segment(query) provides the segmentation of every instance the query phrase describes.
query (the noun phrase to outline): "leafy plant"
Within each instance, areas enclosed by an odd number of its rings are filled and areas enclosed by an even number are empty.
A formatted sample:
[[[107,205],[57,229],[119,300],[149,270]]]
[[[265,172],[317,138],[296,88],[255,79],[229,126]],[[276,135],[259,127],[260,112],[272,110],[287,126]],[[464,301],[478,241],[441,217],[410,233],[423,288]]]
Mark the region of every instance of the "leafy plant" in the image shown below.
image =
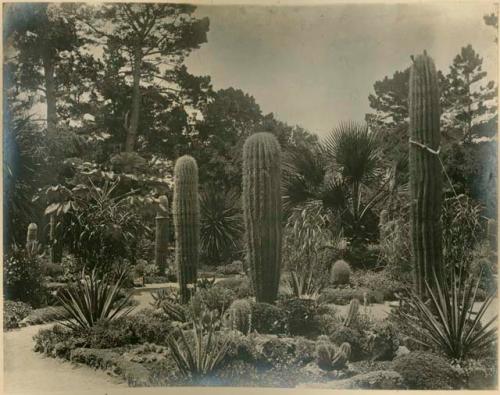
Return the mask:
[[[200,237],[202,248],[206,255],[206,257],[211,264],[218,264],[230,258],[240,250],[240,240],[243,232],[241,208],[239,204],[240,199],[236,192],[232,191],[227,193],[221,192],[212,188],[207,188],[201,195],[200,205],[201,217],[201,230]]]
[[[493,296],[489,294],[481,304],[478,311],[474,312],[474,305],[477,299],[477,292],[481,275],[475,282],[470,279],[462,281],[462,269],[457,277],[454,270],[450,270],[451,274],[449,282],[445,280],[439,280],[435,273],[433,288],[426,281],[426,286],[430,299],[426,301],[412,291],[403,299],[409,310],[400,313],[411,329],[407,335],[423,346],[441,351],[451,358],[460,360],[482,352],[487,349],[496,338],[496,328],[491,326],[498,319],[496,315],[485,324],[481,322],[488,308],[493,301]]]
[[[177,338],[172,334],[167,340],[171,354],[177,367],[182,375],[198,378],[208,375],[218,369],[221,365],[227,352],[229,351],[229,339],[220,341],[220,337],[216,332],[218,316],[214,311],[209,313],[205,313],[199,318],[192,319],[192,325],[193,345],[188,339],[182,330],[175,331]]]
[[[69,314],[71,318],[63,324],[73,329],[82,328],[89,328],[93,326],[100,320],[111,320],[117,317],[126,315],[132,311],[134,307],[129,305],[131,294],[124,297],[121,294],[126,276],[124,272],[113,285],[105,273],[100,279],[95,268],[90,275],[85,275],[82,270],[81,279],[74,287],[62,290],[57,297],[62,306]]]

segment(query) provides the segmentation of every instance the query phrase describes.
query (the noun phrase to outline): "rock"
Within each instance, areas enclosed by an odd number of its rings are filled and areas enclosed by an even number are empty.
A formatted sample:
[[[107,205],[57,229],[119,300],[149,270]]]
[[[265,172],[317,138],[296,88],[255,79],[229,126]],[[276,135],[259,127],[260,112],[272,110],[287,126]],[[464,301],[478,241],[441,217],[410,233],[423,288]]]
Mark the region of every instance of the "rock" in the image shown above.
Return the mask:
[[[313,383],[301,384],[296,387],[300,388],[312,388],[335,389],[383,389],[385,390],[400,389],[404,388],[402,377],[396,372],[388,370],[383,370],[381,371],[375,371],[351,377],[347,379],[330,381],[325,383]]]
[[[398,350],[396,352],[396,357],[398,357],[409,354],[410,352],[410,350],[405,346],[399,346]]]

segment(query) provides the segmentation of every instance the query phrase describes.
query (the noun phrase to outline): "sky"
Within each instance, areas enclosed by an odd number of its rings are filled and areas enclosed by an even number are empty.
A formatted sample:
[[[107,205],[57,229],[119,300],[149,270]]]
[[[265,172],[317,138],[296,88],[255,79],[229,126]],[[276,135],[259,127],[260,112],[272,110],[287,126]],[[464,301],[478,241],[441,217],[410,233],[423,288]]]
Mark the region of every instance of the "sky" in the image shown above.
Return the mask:
[[[210,75],[214,89],[234,87],[254,96],[264,113],[272,112],[281,120],[293,125],[297,124],[323,137],[339,122],[351,120],[362,121],[369,110],[368,96],[373,90],[374,82],[411,65],[410,55],[420,53],[425,49],[434,59],[438,69],[446,71],[462,47],[471,44],[484,60],[483,67],[488,73],[488,78],[497,80],[497,49],[494,29],[483,22],[483,15],[496,11],[492,3],[470,3],[321,5],[304,7],[280,6],[199,6],[195,15],[211,19],[208,41],[190,55],[186,62],[189,70],[196,75]]]

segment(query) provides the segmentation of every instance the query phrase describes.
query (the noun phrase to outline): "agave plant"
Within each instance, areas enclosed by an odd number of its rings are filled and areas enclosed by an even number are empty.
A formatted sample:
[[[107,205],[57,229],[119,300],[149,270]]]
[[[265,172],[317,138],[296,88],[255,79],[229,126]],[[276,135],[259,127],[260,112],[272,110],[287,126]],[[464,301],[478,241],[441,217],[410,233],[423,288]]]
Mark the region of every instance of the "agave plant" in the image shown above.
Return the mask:
[[[484,323],[485,314],[494,299],[493,295],[489,295],[480,305],[478,310],[474,312],[474,307],[481,274],[475,282],[470,278],[465,281],[461,278],[464,270],[460,270],[457,277],[454,270],[450,270],[451,275],[450,281],[439,280],[434,272],[434,284],[432,288],[426,281],[426,286],[430,299],[426,301],[422,300],[415,292],[411,292],[403,299],[409,310],[401,312],[402,317],[411,329],[408,334],[416,342],[430,348],[440,350],[453,359],[462,360],[473,354],[478,354],[484,351],[496,340],[496,328],[493,324],[497,320],[497,315]]]
[[[89,328],[95,325],[98,320],[112,320],[120,316],[124,316],[130,313],[134,307],[129,305],[131,294],[124,297],[121,294],[126,277],[125,273],[121,275],[115,283],[110,282],[106,274],[99,278],[95,269],[87,276],[82,270],[81,280],[74,287],[62,290],[57,296],[60,303],[70,316],[69,320],[63,324],[73,329],[82,328]]]
[[[220,367],[229,349],[229,341],[216,334],[218,317],[217,313],[212,311],[208,313],[204,312],[199,318],[192,318],[192,332],[194,344],[188,341],[185,334],[182,330],[178,330],[168,337],[167,341],[172,356],[181,374],[185,376],[191,376],[197,378],[203,377],[211,373]]]

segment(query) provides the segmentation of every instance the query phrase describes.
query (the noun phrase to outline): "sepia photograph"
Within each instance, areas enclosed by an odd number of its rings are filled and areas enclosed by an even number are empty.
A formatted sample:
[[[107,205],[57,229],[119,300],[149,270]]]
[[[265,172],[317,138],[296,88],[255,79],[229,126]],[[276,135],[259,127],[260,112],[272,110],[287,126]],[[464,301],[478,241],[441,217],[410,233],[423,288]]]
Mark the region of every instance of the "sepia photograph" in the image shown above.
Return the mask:
[[[246,389],[351,390],[498,390],[498,301],[497,254],[498,4],[493,1],[330,2],[324,1],[219,1],[125,2],[2,2],[3,50],[3,248],[2,252],[3,394],[69,394],[87,390],[88,394],[171,393],[192,387],[195,394],[220,386],[238,393]]]

